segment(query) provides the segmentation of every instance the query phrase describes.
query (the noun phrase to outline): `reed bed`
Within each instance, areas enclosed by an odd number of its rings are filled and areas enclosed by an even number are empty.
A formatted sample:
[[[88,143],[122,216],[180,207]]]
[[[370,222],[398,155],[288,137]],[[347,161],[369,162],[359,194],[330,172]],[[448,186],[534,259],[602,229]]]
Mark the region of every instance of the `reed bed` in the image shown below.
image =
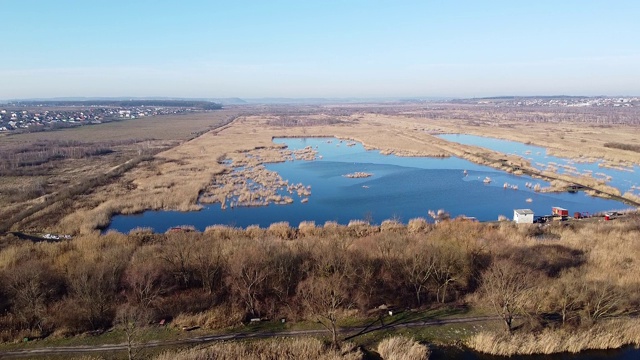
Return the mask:
[[[303,221],[299,224],[298,229],[298,233],[302,236],[311,236],[316,235],[318,234],[320,229],[317,228],[315,222],[313,221]]]
[[[267,230],[267,234],[271,235],[284,240],[292,239],[295,234],[295,230],[291,228],[288,222],[282,221],[284,222],[280,222],[274,223],[269,226]]]
[[[401,336],[396,336],[394,337],[386,338],[379,343],[376,350],[383,360],[427,360],[431,354],[429,348],[424,345],[417,342],[412,338]]]
[[[416,233],[423,232],[427,231],[430,227],[430,225],[425,218],[412,218],[414,219],[410,219],[407,225],[407,230],[411,233]]]
[[[392,220],[385,220],[381,223],[380,228],[381,231],[386,232],[399,232],[405,229],[405,227],[400,221],[391,219]]]
[[[444,121],[436,126],[426,125],[424,121],[405,116],[395,116],[376,114],[356,114],[341,117],[339,123],[306,127],[277,127],[277,117],[263,116],[240,117],[231,124],[203,135],[157,155],[151,163],[137,167],[125,174],[119,182],[104,187],[89,195],[85,195],[77,205],[77,210],[63,219],[55,230],[66,233],[88,233],[107,224],[112,215],[134,213],[151,209],[189,211],[198,209],[199,194],[205,194],[199,199],[204,202],[220,202],[222,206],[229,206],[233,200],[235,205],[256,205],[271,202],[285,204],[293,202],[292,193],[308,199],[309,187],[286,188],[291,194],[275,196],[272,191],[260,194],[246,185],[247,181],[220,185],[221,190],[209,191],[218,178],[229,171],[229,167],[219,161],[226,158],[238,165],[258,166],[264,162],[282,161],[288,157],[309,160],[316,158],[313,149],[304,149],[299,153],[291,153],[271,141],[275,137],[306,137],[331,135],[350,142],[357,141],[363,143],[365,147],[382,150],[401,156],[444,156],[455,155],[474,162],[506,170],[516,167],[536,173],[527,160],[520,157],[491,152],[480,148],[451,143],[430,135],[430,131],[445,132],[450,122]],[[600,183],[594,178],[580,176],[580,181],[598,191],[597,196],[607,193],[617,196],[616,190]],[[550,173],[553,178],[572,183],[575,177]],[[479,130],[463,127],[457,131],[464,130],[474,134]],[[623,150],[605,148],[609,151],[619,152]],[[637,200],[625,194],[630,201]],[[243,185],[245,191],[235,186]],[[633,159],[620,159],[628,162]]]
[[[636,319],[611,320],[586,329],[546,329],[539,333],[522,333],[512,334],[489,332],[482,332],[472,336],[465,341],[467,346],[477,351],[494,355],[509,356],[517,355],[548,354],[567,352],[574,353],[589,349],[609,349],[618,348],[628,345],[640,345],[640,320]]]
[[[363,354],[352,343],[344,343],[340,349],[332,349],[328,347],[320,340],[313,338],[295,338],[291,339],[279,338],[278,339],[247,342],[235,342],[215,343],[202,349],[191,349],[179,352],[167,352],[155,358],[157,360],[206,360],[210,359],[223,360],[234,360],[238,359],[257,360],[296,360],[300,359],[319,360],[358,360],[363,359]]]

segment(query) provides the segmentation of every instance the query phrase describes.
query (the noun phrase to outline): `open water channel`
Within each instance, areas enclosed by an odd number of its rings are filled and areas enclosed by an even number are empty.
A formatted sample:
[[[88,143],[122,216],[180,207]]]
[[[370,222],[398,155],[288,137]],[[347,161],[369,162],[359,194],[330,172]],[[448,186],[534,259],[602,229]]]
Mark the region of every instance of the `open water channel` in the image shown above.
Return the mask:
[[[295,226],[304,221],[315,221],[319,226],[330,220],[346,225],[350,220],[359,219],[378,224],[387,219],[397,219],[405,223],[412,218],[419,217],[429,218],[428,210],[444,209],[454,217],[464,215],[483,221],[497,220],[500,214],[512,219],[514,209],[530,208],[538,215],[550,214],[553,206],[565,207],[572,213],[576,211],[593,213],[628,208],[625,204],[617,201],[591,197],[583,193],[540,193],[526,187],[526,183],[539,184],[543,187],[548,186],[546,182],[526,176],[517,176],[454,157],[446,158],[400,157],[367,150],[360,144],[349,146],[335,139],[323,138],[281,138],[273,141],[287,145],[291,149],[301,149],[307,146],[314,147],[323,158],[312,161],[297,160],[265,165],[270,170],[275,171],[291,183],[311,184],[312,194],[306,204],[294,196],[294,204],[220,209],[220,204],[206,205],[202,211],[189,212],[167,211],[147,211],[140,214],[115,216],[107,229],[127,232],[138,227],[148,227],[157,232],[163,232],[174,226],[192,225],[202,232],[208,225],[221,224],[238,227],[253,225],[267,227],[273,222],[286,221]],[[342,175],[363,171],[374,175],[367,178],[347,178]],[[504,152],[530,151],[543,154],[544,149],[525,149],[515,148]],[[615,171],[590,164],[576,164],[594,166],[606,175]],[[484,147],[491,148],[492,142],[480,137]],[[630,171],[619,171],[631,179],[636,179]],[[447,140],[461,141],[465,139],[458,136]],[[625,181],[617,172],[613,178]],[[504,183],[519,189],[504,188]],[[623,182],[625,187],[635,186],[628,182]],[[488,177],[492,180],[489,184],[482,181]]]
[[[599,350],[590,350],[581,352],[576,354],[568,353],[563,353],[547,355],[528,355],[507,357],[501,356],[495,356],[477,353],[472,351],[462,349],[442,348],[443,349],[436,348],[430,358],[432,360],[636,360],[640,359],[640,349],[630,347],[626,347],[621,349]]]

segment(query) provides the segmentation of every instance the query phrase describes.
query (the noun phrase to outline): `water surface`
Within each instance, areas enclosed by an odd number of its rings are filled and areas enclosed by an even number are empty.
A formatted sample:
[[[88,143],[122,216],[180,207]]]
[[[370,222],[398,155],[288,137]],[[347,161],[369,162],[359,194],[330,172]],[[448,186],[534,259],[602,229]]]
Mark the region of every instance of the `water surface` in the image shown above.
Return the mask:
[[[532,166],[539,170],[546,170],[550,167],[560,174],[577,175],[590,175],[595,178],[603,180],[609,185],[615,187],[620,190],[622,194],[629,192],[640,196],[640,167],[636,165],[619,169],[604,167],[602,161],[589,162],[585,159],[571,159],[548,155],[546,149],[542,147],[511,141],[481,136],[462,134],[447,134],[438,136],[448,141],[469,145],[478,146],[503,153],[516,155],[524,158],[530,161]]]
[[[315,147],[322,158],[315,161],[298,160],[266,165],[268,169],[276,171],[291,183],[302,183],[313,188],[308,203],[303,203],[294,195],[294,203],[289,205],[272,205],[261,207],[242,207],[221,209],[219,204],[206,205],[202,211],[189,212],[167,211],[149,211],[135,215],[119,215],[114,217],[108,229],[127,232],[137,227],[151,227],[157,232],[163,232],[174,226],[192,225],[202,232],[208,225],[219,224],[242,227],[255,224],[266,228],[273,222],[286,221],[295,226],[304,221],[315,221],[319,226],[330,220],[346,225],[350,220],[360,219],[379,224],[384,220],[394,218],[406,223],[410,218],[421,217],[428,218],[428,210],[444,209],[454,216],[464,215],[474,217],[481,221],[496,220],[500,214],[512,219],[513,209],[530,208],[538,215],[550,214],[552,206],[561,206],[572,211],[593,212],[627,208],[624,204],[616,201],[591,197],[581,192],[573,194],[537,193],[525,187],[525,182],[540,183],[544,188],[548,183],[525,176],[517,176],[455,157],[445,158],[404,157],[382,155],[377,151],[366,151],[360,143],[350,147],[336,139],[318,138],[276,139],[275,142],[285,144],[292,149],[300,149],[309,146]],[[342,175],[354,172],[366,172],[374,174],[368,178],[350,179]],[[504,182],[518,186],[519,190],[503,189]],[[486,176],[493,180],[490,184],[483,183]]]
[[[505,357],[501,356],[495,356],[478,353],[468,350],[453,348],[435,348],[430,359],[433,360],[525,360],[636,360],[640,359],[640,350],[632,347],[626,347],[621,349],[599,350],[589,350],[577,354],[565,353],[546,355],[532,355]]]

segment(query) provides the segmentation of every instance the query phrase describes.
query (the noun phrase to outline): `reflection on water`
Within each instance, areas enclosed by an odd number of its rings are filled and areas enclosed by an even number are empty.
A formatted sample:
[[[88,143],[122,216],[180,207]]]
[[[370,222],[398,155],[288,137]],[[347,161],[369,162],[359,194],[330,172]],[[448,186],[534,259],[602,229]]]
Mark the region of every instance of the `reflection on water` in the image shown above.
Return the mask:
[[[276,143],[284,143],[292,149],[300,149],[306,146],[316,147],[321,159],[314,161],[297,160],[281,163],[265,165],[270,170],[274,170],[291,183],[310,185],[313,193],[306,204],[294,195],[294,203],[289,205],[272,205],[261,207],[240,207],[222,210],[219,204],[208,205],[200,212],[147,211],[142,214],[115,216],[109,228],[123,232],[127,232],[136,227],[150,227],[161,233],[172,227],[182,225],[194,225],[200,232],[213,223],[244,227],[255,224],[265,227],[275,222],[288,221],[293,227],[304,221],[315,221],[319,226],[330,220],[345,224],[354,219],[364,219],[378,224],[387,219],[396,218],[405,223],[413,217],[428,217],[428,210],[446,209],[453,217],[463,215],[475,217],[481,221],[496,220],[500,214],[512,219],[513,209],[530,208],[538,215],[550,214],[552,206],[560,206],[571,211],[592,212],[626,208],[624,204],[616,201],[590,197],[583,193],[569,194],[538,193],[526,187],[526,183],[539,183],[542,187],[549,186],[546,182],[526,176],[516,176],[458,158],[414,158],[381,155],[378,151],[366,151],[361,144],[349,146],[334,139],[330,142],[325,138],[306,138],[302,139],[275,139]],[[342,175],[363,171],[374,175],[367,178],[347,178]],[[504,183],[517,186],[518,190],[502,188]],[[487,176],[491,179],[490,183],[482,182]]]
[[[590,360],[636,360],[640,359],[640,350],[632,347],[627,347],[622,349],[600,350],[591,350],[575,354],[565,353],[549,355],[532,355],[507,357],[487,355],[474,352],[467,350],[456,348],[434,348],[430,360],[498,360]]]

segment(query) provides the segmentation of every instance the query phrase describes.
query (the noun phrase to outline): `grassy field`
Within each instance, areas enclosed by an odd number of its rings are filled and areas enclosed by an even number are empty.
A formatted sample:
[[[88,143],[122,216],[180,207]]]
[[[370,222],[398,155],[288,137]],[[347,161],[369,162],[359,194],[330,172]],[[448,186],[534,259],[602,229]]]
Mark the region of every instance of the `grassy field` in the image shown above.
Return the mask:
[[[178,141],[192,138],[196,135],[217,126],[230,117],[235,115],[236,111],[228,110],[216,111],[178,115],[164,115],[117,121],[94,125],[77,127],[60,130],[52,131],[19,134],[2,137],[2,143],[27,143],[40,140],[95,142],[119,141],[131,139],[140,141],[145,140],[165,140]]]
[[[5,156],[0,167],[3,180],[0,184],[0,228],[7,229],[11,227],[36,231],[44,231],[55,226],[66,213],[72,212],[83,196],[93,192],[93,184],[103,186],[106,182],[115,181],[122,174],[114,172],[129,162],[138,163],[159,152],[178,145],[230,120],[237,112],[223,110],[215,112],[170,116],[159,116],[80,127],[54,131],[1,136],[0,149]],[[109,174],[113,174],[113,178],[109,180]],[[14,217],[21,214],[25,216]]]
[[[344,328],[359,327],[375,324],[371,330],[361,334],[351,331],[343,335],[346,343],[372,350],[374,350],[387,339],[398,337],[413,339],[418,342],[450,346],[480,335],[484,331],[490,331],[499,328],[499,321],[485,321],[410,327],[391,327],[376,329],[380,324],[377,318],[344,318],[339,325]],[[147,328],[136,337],[136,343],[157,342],[166,342],[168,345],[149,347],[139,354],[146,358],[154,358],[168,352],[191,351],[212,346],[212,344],[197,345],[179,342],[187,339],[206,336],[230,334],[250,334],[273,333],[277,342],[290,336],[278,336],[278,334],[300,330],[324,330],[317,323],[307,322],[288,323],[284,324],[279,321],[268,321],[215,332],[197,329],[190,331],[184,331],[175,326]],[[124,332],[116,328],[102,334],[40,340],[20,343],[0,345],[0,352],[54,347],[97,346],[123,344],[127,341]],[[394,316],[386,317],[384,321],[387,325],[393,324],[398,325],[412,323],[418,325],[418,321],[457,319],[477,315],[477,313],[458,312],[452,309],[441,308],[431,310],[401,313]],[[92,353],[92,358],[109,360],[114,359],[123,359],[127,357],[126,350]],[[29,358],[38,359],[58,359],[69,358],[69,354],[40,356],[33,354]],[[237,340],[239,345],[255,342],[269,342],[275,340]],[[329,336],[320,334],[313,337],[325,343],[329,342]],[[74,360],[89,356],[71,353]],[[311,338],[303,335],[299,338],[303,341]]]

